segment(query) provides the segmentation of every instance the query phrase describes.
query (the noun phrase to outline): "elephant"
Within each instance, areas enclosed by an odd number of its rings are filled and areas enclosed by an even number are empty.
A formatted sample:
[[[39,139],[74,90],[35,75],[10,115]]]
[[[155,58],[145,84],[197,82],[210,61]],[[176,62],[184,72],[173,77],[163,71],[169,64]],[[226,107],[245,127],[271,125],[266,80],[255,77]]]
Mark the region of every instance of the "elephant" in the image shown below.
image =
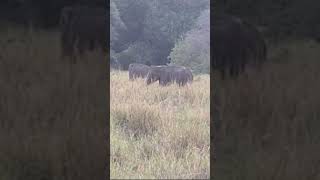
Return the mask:
[[[245,65],[246,64],[252,64],[258,66],[259,66],[265,62],[266,61],[267,51],[266,43],[263,37],[259,31],[251,24],[245,21],[242,21],[242,25],[243,24],[245,28],[244,29],[246,40],[243,45],[247,48],[248,56],[244,61],[242,65],[243,66]],[[242,66],[242,70],[243,70],[243,67]]]
[[[98,7],[76,6],[69,7],[64,7],[61,12],[60,21],[61,38],[62,56],[72,56],[75,54],[75,50],[77,49],[81,55],[86,50],[93,50],[99,45],[101,49],[105,52],[107,51],[107,43],[108,32],[106,14],[106,9]]]
[[[171,83],[176,82],[179,86],[183,86],[187,84],[189,82],[190,84],[193,80],[193,75],[190,69],[182,66],[169,65],[169,66],[162,65],[160,66],[151,66],[148,73],[146,82],[147,84],[148,85],[156,81],[159,81],[160,86],[165,86],[170,84]]]
[[[128,70],[129,72],[129,80],[133,80],[138,77],[145,78],[148,74],[150,67],[150,66],[143,64],[135,63],[131,63],[129,66]]]
[[[213,23],[213,41],[211,63],[212,69],[221,71],[222,79],[224,79],[227,70],[229,73],[233,77],[238,75],[245,70],[245,66],[250,63],[254,64],[259,65],[266,61],[267,52],[267,48],[266,43],[263,37],[259,31],[251,24],[239,18],[233,16],[222,14],[217,14]]]

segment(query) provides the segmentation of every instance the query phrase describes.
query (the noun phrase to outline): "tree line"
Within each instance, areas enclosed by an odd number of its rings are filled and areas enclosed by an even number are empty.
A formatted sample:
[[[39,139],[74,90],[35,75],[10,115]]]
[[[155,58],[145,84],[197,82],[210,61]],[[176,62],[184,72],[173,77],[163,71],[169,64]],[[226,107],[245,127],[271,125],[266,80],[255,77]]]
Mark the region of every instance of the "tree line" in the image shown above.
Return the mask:
[[[265,36],[270,39],[278,40],[290,38],[309,38],[319,40],[320,25],[319,21],[320,17],[320,1],[312,0],[273,0],[269,1],[261,0],[244,0],[240,1],[236,0],[222,0],[220,1],[215,1],[211,3],[212,8],[216,11],[222,11],[248,20],[252,23],[260,26],[265,28]]]
[[[4,0],[0,2],[0,20],[4,20],[20,24],[37,26],[44,28],[55,28],[58,26],[61,9],[65,6],[75,5],[98,6],[110,8],[110,44],[111,64],[115,67],[120,67],[127,70],[129,63],[134,62],[156,65],[173,63],[191,67],[195,72],[204,73],[209,72],[209,51],[210,23],[210,13],[209,6],[211,6],[213,21],[216,14],[222,12],[236,16],[245,19],[258,27],[267,39],[304,38],[310,38],[320,41],[319,33],[320,29],[319,18],[320,2],[313,0],[280,0],[274,1],[254,0],[242,0],[244,1],[230,0],[217,1],[199,0],[112,0],[107,5],[105,0],[49,0],[45,1],[39,0]]]
[[[130,63],[134,62],[155,65],[161,65],[171,63],[191,67],[197,73],[209,73],[210,29],[210,8],[208,0],[200,0],[196,1],[192,0],[147,0],[112,0],[110,5],[111,25],[111,56],[116,63],[123,69],[127,69]]]

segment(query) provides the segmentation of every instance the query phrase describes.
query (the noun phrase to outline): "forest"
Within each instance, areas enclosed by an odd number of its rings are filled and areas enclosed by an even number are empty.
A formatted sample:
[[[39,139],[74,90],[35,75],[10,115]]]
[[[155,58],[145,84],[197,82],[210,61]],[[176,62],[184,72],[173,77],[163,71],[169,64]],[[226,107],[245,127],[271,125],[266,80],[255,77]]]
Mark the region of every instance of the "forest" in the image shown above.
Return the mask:
[[[211,42],[206,38],[210,30],[209,24],[210,16],[209,5],[211,8],[214,22],[214,15],[223,12],[231,14],[247,20],[258,27],[263,33],[268,40],[279,41],[288,38],[306,38],[320,40],[319,34],[320,26],[318,22],[320,5],[317,6],[318,1],[310,0],[303,1],[295,0],[265,1],[261,0],[255,1],[249,0],[241,1],[233,0],[215,1],[209,2],[205,0],[201,0],[197,1],[193,0],[162,0],[164,1],[152,0],[148,1],[140,0],[129,1],[125,0],[112,0],[109,5],[105,0],[96,0],[92,1],[84,0],[60,0],[56,1],[52,0],[45,1],[37,0],[6,0],[0,2],[0,20],[7,22],[35,26],[48,29],[57,28],[61,9],[65,6],[80,4],[90,6],[104,6],[110,10],[110,43],[111,63],[113,67],[120,67],[126,70],[129,63],[134,61],[144,63],[148,62],[152,64],[165,64],[170,62],[183,65],[187,65],[191,67],[197,72],[209,72],[209,54],[208,44]]]
[[[175,1],[167,0],[160,1],[156,0],[152,0],[148,1],[140,0],[131,1],[127,0],[112,0],[110,6],[110,26],[111,30],[110,39],[111,62],[114,67],[118,66],[122,69],[127,69],[129,64],[133,62],[155,65],[161,65],[169,63],[191,67],[196,73],[209,73],[210,38],[210,18],[209,1],[205,0],[195,1],[183,1],[179,0]]]

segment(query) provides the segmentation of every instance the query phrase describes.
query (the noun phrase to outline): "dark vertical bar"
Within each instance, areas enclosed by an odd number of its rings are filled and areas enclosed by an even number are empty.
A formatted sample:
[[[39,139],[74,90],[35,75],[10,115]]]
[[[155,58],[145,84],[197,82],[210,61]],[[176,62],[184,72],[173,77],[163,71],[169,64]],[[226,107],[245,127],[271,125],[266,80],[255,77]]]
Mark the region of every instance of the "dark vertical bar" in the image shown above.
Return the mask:
[[[214,90],[215,85],[214,82],[214,78],[212,65],[212,52],[213,42],[214,36],[212,32],[214,17],[214,11],[213,4],[210,0],[210,179],[213,179],[214,177],[214,167],[215,159],[214,157],[216,156],[215,151],[215,145],[214,141],[215,137],[214,118],[214,102],[213,97],[215,93]]]
[[[106,179],[110,178],[110,0],[106,0],[106,19],[108,28],[106,45],[107,47],[108,52],[107,61],[107,74],[106,72],[107,78],[106,86],[107,100],[107,107],[106,124],[107,124],[105,132],[106,136],[107,150],[106,148],[107,155],[106,162]]]
[[[109,0],[103,1],[85,1],[80,5],[90,10],[77,14],[77,18],[85,18],[93,14],[97,23],[101,23],[101,14],[97,15],[89,8],[97,8],[106,10],[103,17],[106,22],[107,36],[102,38],[105,43],[106,52],[88,50],[84,55],[76,54],[74,59],[62,56],[61,34],[63,30],[58,22],[61,10],[65,7],[77,7],[79,2],[70,3],[62,1],[48,1],[49,4],[37,1],[16,1],[12,3],[1,3],[1,12],[7,13],[0,18],[0,131],[0,176],[9,179],[50,179],[73,180],[90,179],[95,180],[108,179],[110,172],[109,167],[110,149],[109,130],[110,78],[109,74],[110,14]],[[95,28],[81,21],[77,29],[84,28],[91,35],[103,26]],[[34,22],[30,28],[26,26],[26,22]]]

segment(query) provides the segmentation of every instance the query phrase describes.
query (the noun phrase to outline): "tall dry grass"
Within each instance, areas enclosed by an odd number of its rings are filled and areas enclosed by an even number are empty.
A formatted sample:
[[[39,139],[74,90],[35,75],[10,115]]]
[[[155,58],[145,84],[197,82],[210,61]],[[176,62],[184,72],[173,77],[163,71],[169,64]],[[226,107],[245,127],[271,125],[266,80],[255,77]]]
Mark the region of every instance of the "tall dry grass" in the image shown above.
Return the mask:
[[[214,114],[214,122],[220,126],[216,134],[217,139],[216,148],[216,161],[214,165],[215,178],[221,180],[235,180],[242,179],[251,180],[264,179],[283,180],[320,179],[320,133],[320,83],[320,44],[310,41],[290,41],[278,45],[271,48],[269,60],[260,72],[251,69],[245,74],[234,80],[220,81],[216,78],[214,95],[217,99],[213,102]]]
[[[107,80],[106,56],[96,52],[80,58],[76,64],[71,65],[68,60],[60,58],[59,34],[55,32],[33,31],[22,29],[2,27],[0,34],[0,131],[0,179],[24,180],[29,179],[35,180],[40,179],[44,180],[57,179],[100,179],[105,178],[105,166],[107,155],[107,145],[104,134],[107,122],[107,101],[106,94]]]
[[[202,179],[209,178],[210,172],[210,88],[210,79],[209,75],[205,75],[195,76],[194,81],[190,86],[184,87],[179,87],[175,84],[167,87],[162,87],[157,83],[147,86],[143,79],[139,79],[129,82],[128,71],[111,71],[110,76],[110,84],[111,132],[110,136],[111,148],[111,154],[110,158],[112,179],[179,179]]]

